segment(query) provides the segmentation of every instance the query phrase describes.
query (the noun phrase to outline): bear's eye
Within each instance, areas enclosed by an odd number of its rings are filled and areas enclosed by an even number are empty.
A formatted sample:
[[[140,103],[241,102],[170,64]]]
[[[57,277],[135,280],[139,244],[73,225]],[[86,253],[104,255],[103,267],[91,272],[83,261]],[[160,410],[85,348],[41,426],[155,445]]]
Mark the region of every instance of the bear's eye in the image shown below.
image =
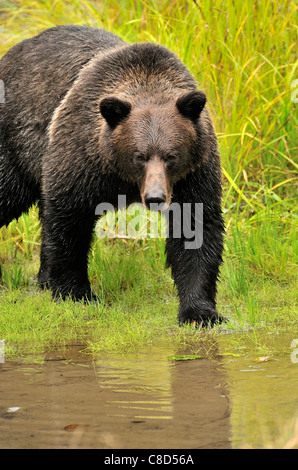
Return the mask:
[[[142,162],[146,162],[147,160],[147,159],[146,155],[139,153],[135,153],[134,156],[135,161],[140,163]]]
[[[170,154],[166,156],[166,161],[167,163],[171,163],[175,161],[176,159],[177,161],[177,156],[173,154]]]

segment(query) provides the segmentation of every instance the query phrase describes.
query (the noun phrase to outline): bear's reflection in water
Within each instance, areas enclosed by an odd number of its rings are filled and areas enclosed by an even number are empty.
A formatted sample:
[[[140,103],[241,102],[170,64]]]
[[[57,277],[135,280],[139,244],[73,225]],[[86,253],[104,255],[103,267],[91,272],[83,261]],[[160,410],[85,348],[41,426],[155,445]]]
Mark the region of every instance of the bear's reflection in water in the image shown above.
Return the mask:
[[[229,405],[224,375],[220,370],[218,360],[203,359],[178,361],[169,358],[176,352],[166,348],[160,348],[137,354],[107,355],[92,357],[74,350],[51,352],[40,359],[40,364],[9,362],[1,365],[0,372],[1,407],[0,426],[2,448],[68,448],[163,449],[229,448],[230,442]],[[19,406],[18,411],[9,414],[7,410],[13,406]]]

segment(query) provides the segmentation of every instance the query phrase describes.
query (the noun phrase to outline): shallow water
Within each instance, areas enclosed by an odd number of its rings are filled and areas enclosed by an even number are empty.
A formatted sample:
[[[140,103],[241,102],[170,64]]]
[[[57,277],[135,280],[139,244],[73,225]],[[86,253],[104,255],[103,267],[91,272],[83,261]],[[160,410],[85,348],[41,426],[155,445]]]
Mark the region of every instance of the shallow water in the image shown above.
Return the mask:
[[[115,354],[91,356],[82,352],[76,347],[18,360],[8,360],[0,365],[0,448],[92,448],[115,449],[193,449],[200,448],[279,447],[283,434],[289,432],[289,439],[293,438],[291,425],[298,412],[298,364],[292,361],[290,355],[284,354],[279,357],[258,363],[253,359],[215,355],[211,358],[177,361],[170,357],[178,353],[167,347],[153,349],[143,353]]]

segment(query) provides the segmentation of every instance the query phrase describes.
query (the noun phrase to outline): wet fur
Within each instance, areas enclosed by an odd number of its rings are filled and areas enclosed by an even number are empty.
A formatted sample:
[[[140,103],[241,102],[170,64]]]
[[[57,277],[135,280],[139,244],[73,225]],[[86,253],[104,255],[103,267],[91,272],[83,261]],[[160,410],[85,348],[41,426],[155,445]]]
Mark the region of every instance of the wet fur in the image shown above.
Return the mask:
[[[184,96],[191,92],[196,100],[196,82],[178,58],[164,47],[148,43],[128,45],[114,35],[103,30],[77,26],[60,26],[46,31],[13,47],[0,61],[0,79],[4,80],[6,101],[0,105],[0,227],[23,214],[38,200],[42,225],[41,263],[38,282],[48,285],[56,296],[93,299],[87,274],[88,255],[95,221],[95,207],[103,201],[117,206],[118,194],[126,194],[128,204],[141,200],[148,176],[149,166],[156,158],[159,177],[167,189],[168,202],[172,196],[172,202],[202,202],[204,206],[204,244],[199,250],[185,250],[183,239],[168,238],[166,246],[168,264],[171,268],[180,298],[179,321],[211,323],[223,320],[216,311],[216,286],[222,255],[224,229],[221,211],[221,171],[216,139],[203,96],[201,109]],[[109,97],[116,97],[120,101],[119,115],[109,116]],[[144,157],[145,161],[138,161],[136,151]],[[174,156],[172,163],[167,160],[172,152]]]

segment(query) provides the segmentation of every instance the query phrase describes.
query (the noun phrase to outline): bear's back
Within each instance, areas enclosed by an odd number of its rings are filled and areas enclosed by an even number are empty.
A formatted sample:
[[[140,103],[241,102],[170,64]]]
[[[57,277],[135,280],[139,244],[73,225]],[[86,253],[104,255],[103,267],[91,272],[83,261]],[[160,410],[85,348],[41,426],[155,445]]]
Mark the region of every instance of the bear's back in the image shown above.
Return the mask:
[[[99,28],[93,28],[86,26],[66,25],[64,26],[58,26],[48,29],[33,37],[22,41],[10,49],[0,60],[0,73],[4,78],[8,78],[13,73],[18,75],[26,73],[30,76],[36,69],[37,65],[39,69],[44,66],[44,71],[50,72],[50,66],[62,69],[65,73],[70,65],[73,71],[78,70],[94,56],[98,51],[108,49],[123,44],[123,41],[115,35]]]
[[[0,59],[0,78],[3,82],[5,87],[5,105],[0,114],[0,138],[5,144],[7,153],[11,147],[14,158],[20,158],[24,166],[39,180],[41,173],[39,161],[46,144],[46,131],[54,111],[73,84],[80,71],[98,52],[124,45],[123,41],[115,35],[102,29],[85,26],[67,25],[51,28],[30,39],[26,39],[9,50],[5,56]]]

